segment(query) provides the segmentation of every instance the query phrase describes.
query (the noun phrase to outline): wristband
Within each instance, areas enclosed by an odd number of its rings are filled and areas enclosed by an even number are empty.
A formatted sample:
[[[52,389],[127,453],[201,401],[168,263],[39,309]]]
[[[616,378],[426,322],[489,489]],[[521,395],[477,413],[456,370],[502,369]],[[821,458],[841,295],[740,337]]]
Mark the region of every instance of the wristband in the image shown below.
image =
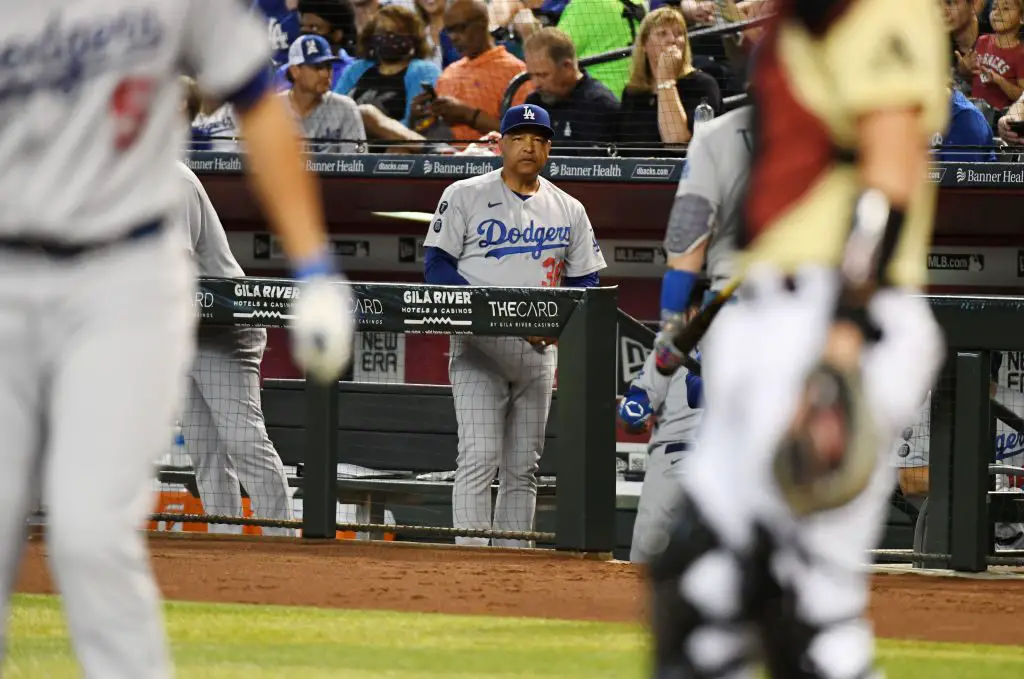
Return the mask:
[[[693,288],[698,278],[697,274],[689,271],[670,269],[664,274],[661,296],[661,308],[663,312],[682,313],[688,308]]]
[[[322,252],[297,262],[293,266],[293,277],[301,281],[305,281],[314,278],[330,276],[336,272],[335,267],[330,257],[326,252]]]

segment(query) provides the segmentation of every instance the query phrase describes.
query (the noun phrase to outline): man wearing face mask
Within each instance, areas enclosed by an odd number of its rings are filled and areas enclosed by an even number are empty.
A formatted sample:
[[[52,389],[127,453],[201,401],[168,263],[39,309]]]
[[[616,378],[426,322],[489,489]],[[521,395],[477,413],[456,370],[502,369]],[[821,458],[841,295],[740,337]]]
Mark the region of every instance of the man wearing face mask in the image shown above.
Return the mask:
[[[352,98],[329,91],[332,68],[337,59],[331,52],[330,46],[324,38],[314,35],[306,35],[297,39],[290,47],[287,78],[293,85],[292,90],[280,94],[288,103],[303,130],[306,140],[318,140],[307,145],[310,151],[318,153],[354,153],[361,151],[359,142],[367,140],[361,114]]]
[[[439,68],[429,60],[430,53],[423,23],[417,14],[402,6],[390,5],[381,9],[360,34],[358,50],[360,59],[347,68],[333,88],[335,92],[351,96],[359,105],[370,104],[379,109],[389,117],[410,128],[412,99],[422,91],[424,83],[433,85],[440,74]]]
[[[544,28],[535,33],[524,45],[525,62],[536,90],[526,98],[528,104],[542,106],[549,111],[555,134],[554,141],[558,155],[590,155],[595,154],[594,143],[609,143],[615,140],[619,109],[619,102],[609,88],[579,69],[574,45],[568,35],[556,28]]]

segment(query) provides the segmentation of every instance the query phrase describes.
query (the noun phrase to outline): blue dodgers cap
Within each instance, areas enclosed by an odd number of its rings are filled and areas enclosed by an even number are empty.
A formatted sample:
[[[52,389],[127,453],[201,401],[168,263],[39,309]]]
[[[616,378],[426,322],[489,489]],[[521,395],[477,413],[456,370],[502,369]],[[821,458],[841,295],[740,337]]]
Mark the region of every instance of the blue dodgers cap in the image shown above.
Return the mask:
[[[295,40],[289,48],[287,66],[314,65],[339,61],[339,57],[334,54],[327,40],[319,35],[310,34],[301,36]]]
[[[504,135],[516,129],[529,127],[538,129],[543,132],[548,139],[554,137],[554,131],[551,126],[549,114],[546,110],[536,105],[526,104],[509,108],[501,119],[500,133]]]

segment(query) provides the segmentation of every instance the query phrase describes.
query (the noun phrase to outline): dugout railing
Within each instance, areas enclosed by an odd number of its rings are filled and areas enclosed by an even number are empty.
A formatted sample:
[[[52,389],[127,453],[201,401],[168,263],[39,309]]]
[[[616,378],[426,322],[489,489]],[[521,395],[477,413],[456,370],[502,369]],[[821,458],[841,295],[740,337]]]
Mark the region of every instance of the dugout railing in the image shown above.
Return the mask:
[[[375,523],[337,523],[335,510],[339,500],[369,498],[377,519],[382,513],[381,499],[399,492],[415,492],[415,484],[390,484],[390,488],[338,477],[338,462],[409,471],[410,452],[424,454],[421,470],[454,468],[454,411],[444,418],[440,413],[451,404],[450,389],[425,387],[402,391],[365,385],[319,385],[311,380],[273,385],[291,403],[269,402],[268,431],[285,464],[301,465],[301,475],[290,480],[301,488],[303,511],[301,522],[219,516],[161,513],[152,515],[154,521],[213,523],[300,528],[306,539],[333,539],[338,531],[452,536],[499,537],[549,541],[558,549],[582,552],[611,553],[615,546],[615,429],[617,288],[611,287],[583,289],[455,287],[409,284],[352,284],[359,330],[407,333],[464,334],[557,338],[559,347],[557,393],[548,424],[548,445],[541,459],[542,470],[557,476],[554,535],[531,532],[519,534]],[[203,325],[285,328],[290,320],[289,304],[300,292],[294,280],[258,278],[228,279],[202,278],[194,303]],[[434,408],[438,425],[434,432],[411,431],[403,444],[398,419],[402,408]],[[160,481],[195,486],[186,469],[163,469]]]
[[[1020,331],[1024,310],[1024,297],[943,296],[930,296],[932,309],[945,334],[948,350],[947,360],[932,396],[930,419],[928,525],[921,552],[912,552],[909,558],[915,563],[967,572],[983,572],[989,565],[1024,566],[1024,554],[998,555],[994,552],[993,525],[997,522],[1024,523],[1024,493],[994,490],[994,474],[1000,473],[993,460],[996,419],[1000,419],[1013,429],[1024,430],[1024,421],[990,395],[992,353],[998,351],[1024,351],[1024,335]]]
[[[608,553],[616,547],[615,429],[614,400],[618,389],[617,289],[463,288],[409,284],[355,284],[360,331],[459,333],[558,337],[559,343],[558,384],[539,473],[557,478],[557,488],[540,486],[538,506],[554,506],[555,534],[535,532],[523,537],[567,550]],[[450,387],[343,383],[326,387],[300,380],[271,380],[263,387],[268,430],[285,463],[302,468],[292,483],[300,486],[303,503],[302,531],[305,538],[333,538],[338,531],[450,537],[477,533],[433,526],[383,525],[383,505],[407,497],[450,493],[450,484],[421,482],[409,474],[454,468],[455,426]],[[947,360],[931,399],[929,459],[928,529],[913,549],[876,551],[876,561],[913,563],[964,571],[982,571],[990,565],[1024,565],[1024,553],[995,554],[992,533],[993,523],[1024,523],[1024,493],[994,490],[994,474],[1016,474],[1014,465],[997,466],[993,454],[997,418],[1024,436],[1024,420],[989,394],[993,351],[1024,351],[1024,337],[1019,331],[1024,297],[930,296],[930,303],[947,339]],[[297,292],[292,280],[247,278],[238,280],[202,279],[195,303],[203,324],[286,327],[289,302]],[[516,329],[494,314],[502,303],[547,301],[548,318],[518,319]],[[282,525],[270,520],[154,514],[154,520]],[[370,510],[368,523],[337,523],[337,503],[363,504]],[[338,478],[338,463],[362,465],[384,473],[371,479]],[[187,469],[164,469],[161,479],[193,486]],[[400,427],[404,408],[430,412],[411,427]],[[440,300],[436,315],[424,300]]]

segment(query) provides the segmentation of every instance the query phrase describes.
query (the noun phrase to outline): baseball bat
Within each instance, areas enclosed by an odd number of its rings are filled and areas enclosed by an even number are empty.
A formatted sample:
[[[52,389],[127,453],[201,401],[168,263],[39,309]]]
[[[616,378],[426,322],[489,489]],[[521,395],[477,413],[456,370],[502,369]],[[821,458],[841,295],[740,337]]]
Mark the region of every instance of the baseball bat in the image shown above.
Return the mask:
[[[677,329],[672,341],[675,347],[687,357],[706,333],[714,319],[724,306],[731,298],[741,283],[740,278],[734,278],[727,283],[705,307],[701,309],[691,321]]]

